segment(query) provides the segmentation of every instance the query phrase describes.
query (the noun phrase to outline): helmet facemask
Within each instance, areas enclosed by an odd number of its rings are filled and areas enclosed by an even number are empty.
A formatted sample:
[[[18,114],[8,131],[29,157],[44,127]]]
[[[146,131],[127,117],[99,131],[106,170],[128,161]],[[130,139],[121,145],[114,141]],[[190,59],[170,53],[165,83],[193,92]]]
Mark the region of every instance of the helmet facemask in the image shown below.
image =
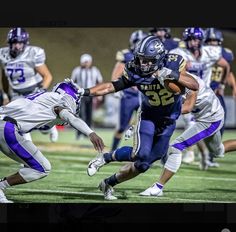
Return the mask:
[[[21,54],[24,50],[27,44],[29,44],[29,34],[22,28],[14,28],[10,30],[7,37],[7,41],[9,45],[10,51],[10,55],[14,58],[15,58]]]

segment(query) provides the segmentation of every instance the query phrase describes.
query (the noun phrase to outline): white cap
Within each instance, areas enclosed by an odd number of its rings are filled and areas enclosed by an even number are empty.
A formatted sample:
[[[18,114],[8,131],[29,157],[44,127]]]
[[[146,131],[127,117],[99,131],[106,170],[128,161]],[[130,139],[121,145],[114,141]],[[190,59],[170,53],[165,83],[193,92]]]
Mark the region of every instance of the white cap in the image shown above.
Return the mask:
[[[92,62],[92,56],[88,54],[83,54],[80,58],[80,62],[81,64],[87,62]]]

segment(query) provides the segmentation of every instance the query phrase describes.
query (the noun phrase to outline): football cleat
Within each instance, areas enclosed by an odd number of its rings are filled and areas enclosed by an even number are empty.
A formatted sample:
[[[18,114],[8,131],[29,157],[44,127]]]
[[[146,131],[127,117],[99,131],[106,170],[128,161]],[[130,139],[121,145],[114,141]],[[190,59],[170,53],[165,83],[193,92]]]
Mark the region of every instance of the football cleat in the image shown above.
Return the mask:
[[[106,164],[105,160],[104,159],[103,154],[99,154],[96,158],[91,160],[88,165],[87,172],[88,175],[91,176],[95,175],[95,174],[100,168]]]
[[[104,199],[107,200],[117,200],[117,197],[113,196],[114,191],[112,187],[113,186],[111,186],[107,184],[106,184],[104,180],[102,180],[99,185],[98,187],[100,191],[102,191],[104,195]]]
[[[13,203],[13,201],[8,200],[5,195],[2,189],[0,189],[0,203]]]
[[[150,187],[148,188],[144,191],[138,194],[141,196],[156,196],[160,197],[158,196],[163,196],[163,190],[157,187],[156,183],[154,184]]]

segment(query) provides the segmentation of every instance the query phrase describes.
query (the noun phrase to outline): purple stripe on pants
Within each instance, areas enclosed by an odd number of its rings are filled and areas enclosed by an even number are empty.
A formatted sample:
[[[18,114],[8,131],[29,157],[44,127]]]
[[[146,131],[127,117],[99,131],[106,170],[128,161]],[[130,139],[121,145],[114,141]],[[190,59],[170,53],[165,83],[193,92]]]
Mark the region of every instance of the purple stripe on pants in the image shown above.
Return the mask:
[[[217,130],[221,123],[221,120],[213,123],[212,123],[210,127],[206,129],[184,141],[179,143],[173,144],[172,147],[174,147],[181,151],[195,144],[201,140],[207,138],[205,137],[209,137],[212,134]]]
[[[31,168],[41,172],[45,172],[43,167],[42,166],[38,161],[34,159],[32,155],[21,146],[17,140],[15,135],[15,131],[14,124],[10,123],[11,122],[6,122],[4,130],[4,134],[6,142],[9,147],[16,155],[27,163]]]

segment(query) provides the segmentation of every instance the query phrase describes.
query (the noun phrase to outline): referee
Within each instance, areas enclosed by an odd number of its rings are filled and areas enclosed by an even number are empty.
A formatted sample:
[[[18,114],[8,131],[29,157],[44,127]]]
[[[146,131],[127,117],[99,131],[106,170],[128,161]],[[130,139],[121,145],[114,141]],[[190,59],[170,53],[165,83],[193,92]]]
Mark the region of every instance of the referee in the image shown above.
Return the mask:
[[[89,54],[83,54],[80,58],[80,66],[74,68],[71,75],[71,79],[81,87],[84,88],[89,88],[94,86],[98,84],[99,83],[103,82],[103,78],[100,71],[97,67],[92,65],[93,60],[91,55]],[[80,110],[78,114],[80,118],[86,122],[89,127],[91,127],[92,121],[93,97],[82,97],[81,100]],[[82,133],[80,131],[76,131],[76,139],[79,139]]]

